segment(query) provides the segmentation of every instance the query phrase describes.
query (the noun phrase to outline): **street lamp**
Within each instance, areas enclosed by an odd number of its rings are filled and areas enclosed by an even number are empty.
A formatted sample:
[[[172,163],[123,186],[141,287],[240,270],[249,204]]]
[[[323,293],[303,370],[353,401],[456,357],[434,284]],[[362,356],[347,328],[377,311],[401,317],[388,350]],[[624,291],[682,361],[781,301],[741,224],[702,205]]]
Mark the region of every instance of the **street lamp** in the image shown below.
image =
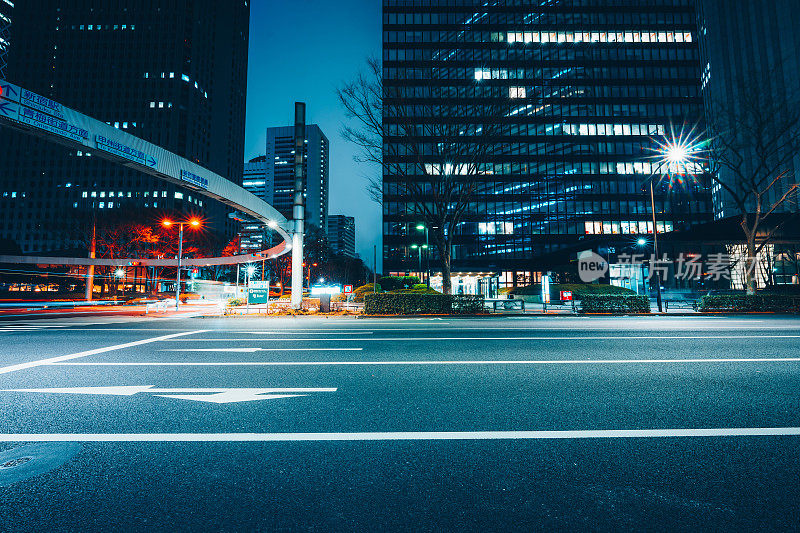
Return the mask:
[[[426,251],[429,245],[429,231],[426,225],[419,223],[421,224],[417,224],[416,229],[420,231],[425,230],[426,265],[425,274],[426,284],[429,289],[430,287],[430,275],[429,256],[429,252]],[[420,269],[421,272],[421,266]]]
[[[162,225],[166,228],[171,228],[174,224],[179,224],[179,245],[177,259],[177,265],[175,297],[176,302],[175,307],[177,312],[179,305],[180,287],[181,277],[182,246],[183,236],[183,228],[185,223],[194,228],[199,228],[201,225],[201,221],[195,217],[186,221],[181,221],[175,222],[171,220],[167,219],[162,220]]]
[[[418,262],[419,272],[422,273],[422,249],[426,249],[428,248],[428,244],[422,245],[413,244],[409,247],[418,251]]]
[[[125,277],[126,271],[125,269],[120,267],[120,268],[116,269],[114,273],[115,277],[119,279],[121,279]],[[124,298],[124,294],[125,286],[123,282],[122,289],[122,294]],[[116,288],[115,290],[115,295],[116,293]]]

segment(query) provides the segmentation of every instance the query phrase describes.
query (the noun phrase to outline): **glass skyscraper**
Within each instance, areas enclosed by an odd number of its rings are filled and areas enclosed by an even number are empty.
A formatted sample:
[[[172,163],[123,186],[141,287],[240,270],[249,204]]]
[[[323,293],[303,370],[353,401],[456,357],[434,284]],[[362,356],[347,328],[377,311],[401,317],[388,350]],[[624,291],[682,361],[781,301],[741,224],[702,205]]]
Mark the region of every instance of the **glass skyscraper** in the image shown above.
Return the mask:
[[[385,105],[384,123],[389,135],[384,144],[384,159],[400,164],[412,157],[426,157],[425,144],[437,141],[426,137],[423,125],[445,120],[458,122],[464,135],[473,135],[477,143],[491,143],[477,162],[477,185],[467,211],[453,233],[452,266],[454,271],[502,273],[504,283],[529,282],[533,273],[566,265],[577,251],[635,241],[638,235],[653,233],[649,178],[662,170],[655,164],[654,140],[686,126],[702,125],[703,112],[695,6],[693,0],[383,0],[383,75],[385,90],[400,98]],[[383,172],[384,271],[389,272],[413,271],[418,257],[410,245],[419,240],[414,202],[397,188],[397,182],[411,178],[425,184],[426,174],[411,176]],[[654,192],[658,233],[686,230],[712,219],[707,185],[689,179],[679,183],[660,183]],[[402,155],[408,143],[419,143],[419,155]],[[494,129],[490,137],[480,131],[489,122]],[[408,131],[420,131],[409,139]],[[392,106],[403,106],[400,114]]]
[[[14,5],[7,70],[8,80],[198,163],[238,184],[242,178],[250,5],[241,1],[189,0],[184,2],[116,0],[27,0]],[[73,150],[6,128],[0,128],[0,209],[6,216],[0,222],[0,237],[15,241],[26,252],[54,251],[85,248],[87,225],[95,214],[101,219],[121,216],[156,225],[162,216],[201,215],[205,220],[204,228],[226,238],[233,237],[239,224],[227,216],[230,209],[215,200],[201,197],[191,190],[160,181],[130,168],[94,157],[90,152]]]

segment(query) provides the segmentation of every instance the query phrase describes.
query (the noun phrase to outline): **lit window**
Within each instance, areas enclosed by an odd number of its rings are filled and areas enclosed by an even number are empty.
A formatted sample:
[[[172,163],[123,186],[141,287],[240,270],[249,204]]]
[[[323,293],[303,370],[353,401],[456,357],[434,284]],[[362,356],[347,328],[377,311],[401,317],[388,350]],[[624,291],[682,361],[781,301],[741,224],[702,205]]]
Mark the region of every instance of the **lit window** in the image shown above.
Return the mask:
[[[525,98],[526,96],[526,91],[525,87],[509,87],[509,97],[512,98]]]
[[[190,79],[188,75],[186,74],[182,74],[181,79],[186,82],[190,82]]]
[[[183,199],[183,193],[179,192],[175,192],[174,195],[175,199]]]
[[[169,78],[172,79],[176,76],[175,75],[174,72],[170,72],[169,74]]]
[[[150,104],[150,108],[155,108],[155,102],[151,101]]]

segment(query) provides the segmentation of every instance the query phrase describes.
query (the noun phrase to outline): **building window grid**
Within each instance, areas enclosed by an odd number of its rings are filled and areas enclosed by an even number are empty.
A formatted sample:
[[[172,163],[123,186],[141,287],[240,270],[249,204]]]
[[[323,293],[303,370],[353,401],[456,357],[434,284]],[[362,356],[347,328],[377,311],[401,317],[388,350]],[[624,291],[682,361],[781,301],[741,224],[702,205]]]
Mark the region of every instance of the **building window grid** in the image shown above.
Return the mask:
[[[508,98],[521,99],[536,95],[539,87],[568,86],[581,79],[598,94],[589,100],[585,92],[574,91],[567,100],[563,94],[553,95],[549,108],[538,117],[527,114],[528,108],[516,115],[519,123],[511,125],[518,139],[520,130],[544,136],[574,136],[570,141],[559,144],[532,137],[516,143],[508,157],[490,165],[504,170],[492,177],[500,180],[476,197],[474,209],[457,231],[469,236],[481,233],[480,226],[489,216],[504,228],[490,236],[511,239],[528,235],[652,233],[652,221],[645,205],[648,198],[641,182],[653,168],[641,155],[652,146],[649,137],[663,134],[673,120],[701,117],[693,19],[677,15],[670,22],[689,24],[689,28],[676,28],[646,41],[632,30],[599,33],[591,47],[607,47],[610,42],[640,50],[628,62],[617,53],[603,53],[607,64],[600,65],[593,79],[588,72],[563,72],[548,80],[542,75],[547,64],[565,60],[567,55],[541,53],[538,68],[513,69],[506,66],[520,55],[492,53],[492,45],[522,46],[534,43],[533,31],[479,32],[449,32],[459,42],[434,42],[447,32],[432,26],[418,32],[405,31],[404,40],[384,31],[384,74],[398,86],[404,84],[420,92],[411,97],[425,95],[425,87],[413,85],[421,71],[438,72],[451,97],[442,101],[443,105],[468,107],[463,100],[468,95],[498,94],[500,88]],[[384,229],[390,261],[393,251],[407,257],[409,250],[398,243],[406,237],[415,215],[394,186],[400,177],[384,175]],[[687,219],[694,213],[702,216],[710,211],[703,184],[690,188],[694,198],[675,206],[660,190],[656,201],[661,211]],[[534,247],[524,239],[509,245],[490,243],[489,247],[504,255],[531,257]],[[524,169],[519,156],[534,154],[548,162],[536,161],[538,167],[550,165],[545,173],[503,172],[507,168]],[[423,25],[438,7],[433,5],[429,14],[425,8],[404,8],[416,13],[405,13],[401,24]],[[556,32],[551,44],[572,42],[576,48],[591,46],[586,42],[577,43],[573,32]],[[460,53],[464,67],[440,68],[436,54],[449,59]],[[468,67],[466,50],[481,50],[479,57],[490,63],[480,67]],[[532,190],[531,183],[547,182],[560,188],[560,194]],[[394,2],[387,2],[384,15],[385,30],[400,17],[389,11]],[[600,142],[599,136],[630,137],[632,142]],[[554,150],[572,144],[573,155],[554,156]],[[658,231],[671,231],[674,221],[658,220]],[[517,14],[509,13],[503,24],[519,24]],[[550,117],[562,119],[549,128],[539,121]],[[509,191],[508,182],[531,180]],[[669,63],[643,67],[644,59]],[[632,74],[625,84],[613,82],[624,75]],[[402,42],[414,42],[418,48],[403,48]],[[647,103],[636,103],[636,99],[658,99]],[[444,14],[448,21],[454,22],[452,14]],[[629,118],[625,123],[618,123],[618,117]],[[671,47],[667,52],[652,49]],[[513,43],[506,37],[514,33]],[[580,123],[569,117],[581,117]]]

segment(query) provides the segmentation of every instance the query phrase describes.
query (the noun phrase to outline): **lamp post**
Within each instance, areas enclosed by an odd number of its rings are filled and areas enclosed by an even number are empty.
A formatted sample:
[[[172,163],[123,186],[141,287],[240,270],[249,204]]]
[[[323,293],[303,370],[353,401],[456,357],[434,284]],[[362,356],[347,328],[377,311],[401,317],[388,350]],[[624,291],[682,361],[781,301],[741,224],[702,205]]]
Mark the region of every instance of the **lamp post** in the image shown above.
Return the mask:
[[[421,231],[424,230],[425,232],[425,245],[426,253],[425,255],[426,259],[425,278],[426,286],[430,289],[430,278],[429,255],[428,249],[429,245],[429,231],[427,226],[423,224],[417,224],[416,229]],[[420,269],[421,272],[421,266]]]
[[[422,249],[428,249],[428,244],[422,245],[413,244],[409,247],[418,251],[418,266],[420,274],[422,274]]]
[[[183,240],[183,228],[185,223],[192,227],[197,228],[201,225],[200,219],[195,218],[189,219],[191,220],[177,222],[179,226],[179,243],[177,259],[176,279],[175,298],[176,301],[175,306],[176,312],[179,308],[180,285],[181,279],[182,244]],[[168,228],[177,223],[167,219],[166,219],[161,222],[164,227]]]
[[[656,221],[656,214],[654,200],[654,194],[653,183],[651,179],[650,184],[650,193],[654,241],[654,258],[657,262],[658,256],[658,248],[657,237],[658,229]],[[660,314],[662,311],[661,279],[660,273],[653,263],[656,261],[651,261],[651,268],[653,269],[656,276],[656,285],[657,305]]]
[[[120,280],[125,277],[126,271],[125,269],[120,267],[120,268],[116,269],[115,272],[115,277],[119,280]],[[122,295],[124,299],[124,297],[125,285],[123,281],[122,286]]]

